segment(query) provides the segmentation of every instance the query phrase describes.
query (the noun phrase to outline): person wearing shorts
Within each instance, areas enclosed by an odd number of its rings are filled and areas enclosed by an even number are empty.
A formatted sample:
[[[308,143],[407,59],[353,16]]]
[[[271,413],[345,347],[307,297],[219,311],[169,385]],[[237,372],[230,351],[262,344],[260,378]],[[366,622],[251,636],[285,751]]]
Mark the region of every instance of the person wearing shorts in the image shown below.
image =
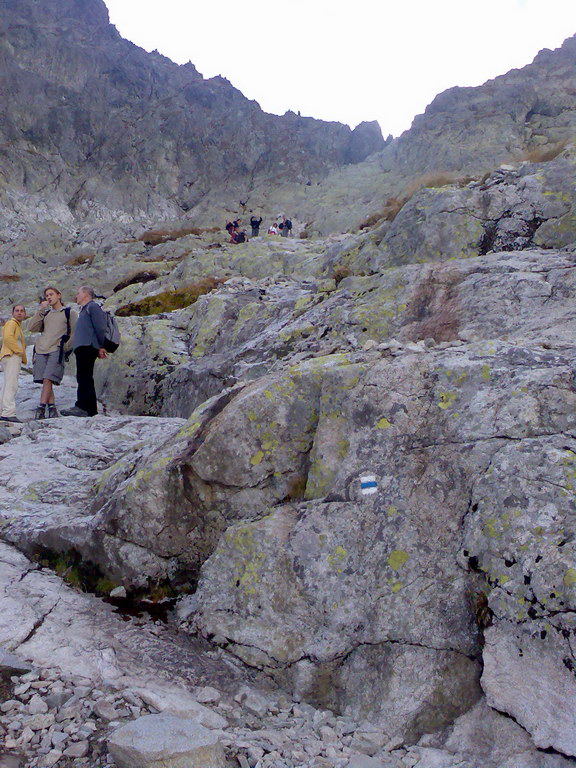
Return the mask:
[[[78,317],[77,313],[62,303],[62,293],[57,289],[49,285],[44,291],[44,297],[36,313],[31,319],[28,326],[30,332],[42,332],[35,342],[33,364],[33,382],[42,384],[40,403],[35,412],[35,419],[54,418],[60,416],[56,407],[53,387],[60,384],[64,375],[65,365],[65,353],[71,349],[71,339]]]

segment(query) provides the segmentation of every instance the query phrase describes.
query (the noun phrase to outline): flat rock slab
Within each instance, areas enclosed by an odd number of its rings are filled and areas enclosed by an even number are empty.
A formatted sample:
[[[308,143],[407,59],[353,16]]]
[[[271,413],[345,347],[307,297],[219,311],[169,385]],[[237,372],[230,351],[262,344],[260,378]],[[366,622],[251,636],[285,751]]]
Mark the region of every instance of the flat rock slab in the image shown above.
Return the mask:
[[[108,748],[119,768],[226,768],[226,760],[223,748],[216,735],[194,721],[165,714],[144,716],[116,730],[108,740]]]
[[[65,417],[16,425],[22,434],[1,447],[2,474],[0,478],[0,518],[3,522],[2,538],[15,544],[25,551],[32,551],[37,544],[56,550],[76,549],[88,558],[91,554],[86,551],[91,536],[93,515],[91,505],[95,489],[108,469],[124,456],[136,460],[141,452],[170,438],[185,422],[179,419],[165,419],[97,416],[91,419]]]
[[[34,411],[40,400],[41,385],[33,383],[30,367],[23,368],[19,378],[19,387],[16,396],[17,416],[23,421],[34,420]],[[62,383],[54,388],[56,404],[58,409],[69,408],[74,405],[76,398],[76,381],[74,376],[66,375],[63,379]],[[3,375],[0,371],[0,392],[3,386]]]
[[[127,621],[115,613],[110,605],[88,594],[79,592],[66,585],[56,574],[32,564],[25,556],[7,544],[0,542],[0,646],[37,667],[59,666],[64,676],[81,676],[94,685],[104,681],[128,689],[145,686],[150,695],[164,696],[168,678],[172,697],[184,696],[190,685],[206,684],[235,688],[246,680],[226,666],[226,671],[204,652],[208,649],[202,643],[177,635],[168,628],[139,620]],[[197,705],[204,716],[209,714],[208,708]]]
[[[33,667],[22,659],[6,650],[0,647],[0,672],[6,672],[12,675],[19,675],[31,671]]]

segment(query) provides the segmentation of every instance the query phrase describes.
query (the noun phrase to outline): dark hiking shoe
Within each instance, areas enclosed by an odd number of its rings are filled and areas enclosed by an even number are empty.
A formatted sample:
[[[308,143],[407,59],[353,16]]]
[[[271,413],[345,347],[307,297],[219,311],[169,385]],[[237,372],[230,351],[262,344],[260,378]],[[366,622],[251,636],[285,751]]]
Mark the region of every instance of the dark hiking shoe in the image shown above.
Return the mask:
[[[46,418],[45,407],[45,405],[40,405],[36,407],[34,417],[35,420],[42,420]]]
[[[59,413],[55,405],[49,403],[48,408],[47,418],[51,419],[54,418],[58,418],[60,414]]]
[[[89,417],[91,415],[82,409],[78,408],[76,405],[71,408],[62,410],[60,413],[61,416]]]
[[[13,423],[21,423],[21,421],[18,417],[14,416],[9,416],[11,417],[0,417],[0,420]]]

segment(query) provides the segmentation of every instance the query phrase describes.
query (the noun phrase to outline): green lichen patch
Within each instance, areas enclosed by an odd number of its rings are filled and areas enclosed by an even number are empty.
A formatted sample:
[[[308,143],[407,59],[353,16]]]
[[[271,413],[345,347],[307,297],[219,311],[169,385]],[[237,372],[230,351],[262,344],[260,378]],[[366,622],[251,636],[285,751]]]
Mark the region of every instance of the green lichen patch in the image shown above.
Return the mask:
[[[340,545],[335,548],[334,552],[328,555],[327,560],[330,567],[333,570],[338,574],[343,572],[346,561],[348,557],[348,554],[346,549]]]
[[[446,391],[442,391],[439,393],[438,406],[440,409],[445,410],[449,409],[454,403],[458,396],[456,392]]]
[[[576,568],[568,568],[564,575],[563,582],[566,587],[571,587],[576,585]]]
[[[406,563],[409,559],[409,555],[406,551],[402,550],[395,550],[391,552],[388,558],[388,565],[395,571],[399,571]]]

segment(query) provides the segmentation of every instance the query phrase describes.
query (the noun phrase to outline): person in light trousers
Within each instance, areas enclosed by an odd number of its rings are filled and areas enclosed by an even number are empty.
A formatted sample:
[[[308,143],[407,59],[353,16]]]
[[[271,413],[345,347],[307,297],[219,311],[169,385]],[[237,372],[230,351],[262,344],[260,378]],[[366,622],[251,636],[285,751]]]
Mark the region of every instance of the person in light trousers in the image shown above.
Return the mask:
[[[20,422],[16,415],[16,405],[15,398],[18,387],[19,374],[22,364],[27,362],[25,340],[21,325],[22,321],[26,318],[26,311],[24,305],[16,304],[12,309],[12,316],[5,324],[3,330],[3,341],[0,351],[0,360],[4,376],[4,383],[0,401],[0,417],[1,421]]]

